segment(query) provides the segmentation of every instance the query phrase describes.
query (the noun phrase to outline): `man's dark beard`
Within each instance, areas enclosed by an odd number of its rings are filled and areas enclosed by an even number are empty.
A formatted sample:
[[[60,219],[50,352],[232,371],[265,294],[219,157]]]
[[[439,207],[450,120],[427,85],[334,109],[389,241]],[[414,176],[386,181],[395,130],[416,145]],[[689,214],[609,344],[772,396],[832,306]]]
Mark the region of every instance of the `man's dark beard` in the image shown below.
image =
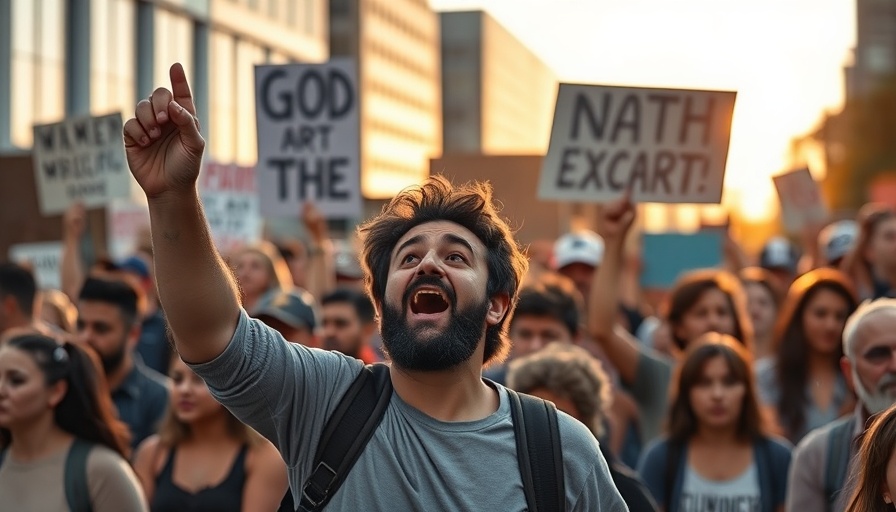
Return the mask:
[[[484,324],[489,308],[489,302],[487,298],[462,310],[455,310],[456,298],[454,292],[445,287],[438,278],[427,276],[418,279],[404,295],[400,310],[384,302],[380,329],[384,348],[396,366],[409,371],[440,371],[455,367],[468,360],[474,353],[484,333]],[[407,315],[408,305],[414,294],[423,285],[438,287],[448,299],[451,317],[445,330],[426,339],[421,339],[421,333],[427,329],[426,325],[415,328],[409,325]]]
[[[124,360],[127,348],[127,343],[125,340],[117,350],[110,354],[106,354],[98,352],[106,377],[120,368]]]

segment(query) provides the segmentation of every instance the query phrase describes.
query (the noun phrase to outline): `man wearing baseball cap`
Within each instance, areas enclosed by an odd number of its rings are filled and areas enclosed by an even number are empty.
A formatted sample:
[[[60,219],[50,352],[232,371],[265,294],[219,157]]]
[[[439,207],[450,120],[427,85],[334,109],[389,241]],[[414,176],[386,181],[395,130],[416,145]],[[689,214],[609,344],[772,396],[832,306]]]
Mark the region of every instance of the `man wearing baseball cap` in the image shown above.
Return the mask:
[[[561,236],[554,244],[553,267],[558,273],[572,280],[578,290],[582,293],[582,297],[588,297],[594,272],[601,262],[604,254],[604,244],[602,238],[592,231],[584,230]]]

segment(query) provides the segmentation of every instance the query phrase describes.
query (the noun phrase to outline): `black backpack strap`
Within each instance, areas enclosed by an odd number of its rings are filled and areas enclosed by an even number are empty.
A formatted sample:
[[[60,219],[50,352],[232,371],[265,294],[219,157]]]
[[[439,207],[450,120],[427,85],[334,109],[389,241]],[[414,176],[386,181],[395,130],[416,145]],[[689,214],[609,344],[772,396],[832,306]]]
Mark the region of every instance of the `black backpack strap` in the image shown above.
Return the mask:
[[[550,402],[507,389],[511,407],[511,414],[514,428],[519,466],[529,512],[561,512],[566,510],[565,490],[562,451],[556,407]]]
[[[851,415],[843,419],[830,429],[827,446],[827,460],[825,474],[824,489],[828,504],[828,510],[832,510],[845,484],[854,425],[855,418]]]
[[[313,470],[303,487],[299,510],[310,512],[320,510],[326,505],[342,484],[382,419],[392,395],[392,386],[388,366],[384,364],[371,364],[364,368],[343,396],[324,428],[313,463]]]
[[[664,469],[664,486],[663,507],[665,511],[672,512],[677,511],[679,507],[677,503],[672,503],[673,490],[677,482],[679,462],[682,455],[684,455],[684,446],[679,442],[671,440],[668,440],[666,457]]]
[[[92,448],[92,444],[81,439],[75,438],[66,457],[64,472],[64,489],[67,503],[71,512],[92,512],[87,476],[87,458]]]

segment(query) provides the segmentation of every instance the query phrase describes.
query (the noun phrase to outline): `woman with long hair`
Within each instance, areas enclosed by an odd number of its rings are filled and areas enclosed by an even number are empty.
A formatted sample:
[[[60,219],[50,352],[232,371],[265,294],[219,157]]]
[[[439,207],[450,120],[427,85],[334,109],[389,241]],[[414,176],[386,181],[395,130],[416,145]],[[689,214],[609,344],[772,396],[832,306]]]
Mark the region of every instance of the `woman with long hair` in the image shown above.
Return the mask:
[[[752,345],[752,328],[746,308],[746,299],[737,276],[721,270],[709,269],[691,272],[680,278],[669,295],[664,311],[662,328],[669,334],[671,358],[645,347],[616,324],[618,305],[618,281],[622,264],[624,241],[635,218],[634,207],[627,198],[602,207],[599,231],[604,240],[605,248],[603,259],[594,276],[587,318],[589,333],[600,345],[639,406],[642,440],[648,442],[660,434],[668,403],[668,391],[676,361],[692,342],[708,332],[716,332],[732,336],[749,349]]]
[[[885,512],[896,510],[893,499],[896,494],[896,406],[892,406],[878,415],[863,435],[855,467],[857,472],[852,483],[852,493],[847,503],[846,512]]]
[[[0,501],[4,510],[78,510],[88,504],[93,511],[143,511],[145,507],[139,484],[127,461],[129,438],[127,427],[115,417],[114,409],[97,356],[85,348],[69,343],[60,346],[53,338],[34,333],[12,336],[0,346],[0,456]],[[82,498],[87,495],[86,504],[72,503],[66,489],[72,485]],[[87,454],[82,466],[75,465],[68,471],[69,464],[79,451]],[[76,481],[82,482],[87,489],[77,488]],[[80,481],[75,473],[82,473]]]
[[[727,335],[709,333],[689,345],[678,371],[673,400],[668,419],[667,436],[659,440],[646,450],[639,464],[639,472],[658,503],[667,512],[686,510],[755,510],[763,512],[776,512],[784,509],[791,446],[785,441],[769,436],[757,401],[749,352],[740,342]]]
[[[291,273],[287,264],[276,247],[270,242],[264,241],[257,244],[243,248],[235,252],[230,259],[240,288],[243,308],[251,315],[266,299],[280,292],[292,290],[293,286]]]
[[[855,246],[843,259],[840,268],[855,281],[861,299],[873,299],[887,296],[892,297],[896,296],[896,209],[889,205],[878,203],[868,203],[861,208],[858,215],[859,233]]]
[[[137,450],[134,466],[146,495],[151,512],[177,512],[182,510],[218,512],[276,511],[282,501],[287,485],[286,467],[274,446],[237,419],[212,397],[205,382],[198,376],[175,354],[172,358],[169,372],[173,385],[170,395],[171,403],[157,434],[146,439]]]
[[[781,299],[780,295],[775,286],[775,278],[768,270],[758,267],[748,267],[741,270],[738,274],[747,298],[747,306],[753,328],[753,356],[756,361],[772,355],[773,334]]]
[[[842,334],[847,319],[857,307],[857,300],[851,284],[845,275],[835,269],[819,268],[802,275],[791,285],[776,324],[772,358],[764,360],[757,366],[757,379],[761,400],[776,412],[777,419],[785,435],[791,442],[796,443],[810,430],[822,426],[851,411],[855,404],[840,368],[840,361],[843,355]]]

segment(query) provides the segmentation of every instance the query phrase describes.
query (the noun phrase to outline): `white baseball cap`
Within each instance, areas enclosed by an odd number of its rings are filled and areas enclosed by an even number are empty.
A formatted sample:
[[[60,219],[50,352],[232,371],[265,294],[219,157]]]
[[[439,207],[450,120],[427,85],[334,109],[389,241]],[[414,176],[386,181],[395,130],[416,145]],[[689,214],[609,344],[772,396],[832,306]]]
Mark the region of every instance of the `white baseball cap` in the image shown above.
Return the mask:
[[[853,248],[857,240],[859,233],[859,227],[858,223],[852,220],[842,220],[830,224],[823,229],[819,234],[819,247],[825,261],[829,264],[842,258]]]
[[[554,268],[559,269],[573,263],[583,263],[595,267],[599,266],[602,260],[604,252],[604,243],[602,238],[591,230],[585,230],[566,234],[557,239],[554,245]]]

